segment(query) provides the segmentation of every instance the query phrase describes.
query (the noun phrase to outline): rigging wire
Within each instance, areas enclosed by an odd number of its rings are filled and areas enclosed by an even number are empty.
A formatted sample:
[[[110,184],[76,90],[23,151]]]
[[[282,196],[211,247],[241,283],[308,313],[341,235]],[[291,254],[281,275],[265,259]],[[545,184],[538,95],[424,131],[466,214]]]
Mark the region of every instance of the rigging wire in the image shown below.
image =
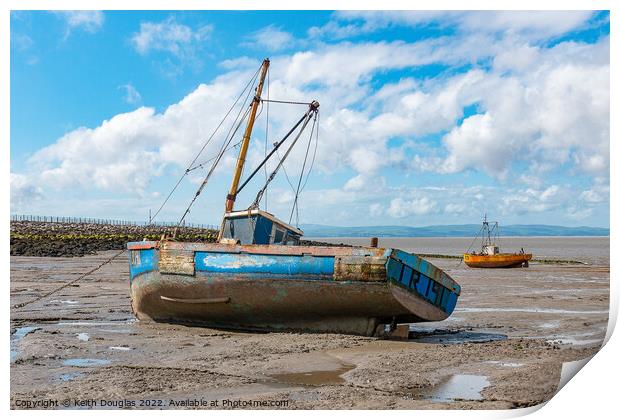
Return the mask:
[[[302,181],[304,177],[304,173],[312,141],[317,120],[317,115],[315,112],[313,123],[308,141],[308,145],[306,151],[299,179],[291,212],[289,219],[289,225],[292,221],[293,213],[297,214],[296,215],[296,227],[299,223],[298,200]]]
[[[190,172],[200,168],[203,169],[205,164],[210,162],[216,159],[219,154],[218,152],[218,154],[205,161],[204,161],[200,164],[195,166],[195,167],[188,169],[188,172]],[[225,153],[232,149],[237,147],[241,144],[242,140],[240,140],[240,141],[229,146],[224,152]]]
[[[244,101],[240,107],[238,112],[229,129],[225,139],[229,138],[231,135],[232,128],[236,125],[243,110],[246,109],[244,116],[242,117],[242,121],[246,117],[250,110],[245,107],[252,91],[253,90],[249,89]],[[192,171],[200,167],[209,161],[213,160],[212,158],[207,161],[203,162],[200,164],[189,168],[188,171]],[[232,135],[233,137],[239,127],[237,124],[237,127]],[[251,82],[255,81],[256,77],[256,73],[254,77]],[[243,90],[242,92],[242,96],[247,88]],[[193,164],[196,159],[191,163]]]
[[[471,248],[478,237],[481,233],[484,228],[483,226],[477,233],[470,244],[465,253],[469,253],[471,249]],[[457,269],[463,261],[463,256],[460,260],[458,266],[457,264]]]
[[[297,200],[297,197],[305,188],[308,181],[310,172],[311,172],[314,165],[315,160],[317,151],[319,138],[320,116],[320,111],[317,111],[317,120],[318,118],[316,134],[315,147],[313,154],[313,156],[310,167],[306,175],[306,178],[300,190],[296,191],[296,190],[292,183],[285,166],[283,164],[282,168],[284,171],[285,177],[291,189],[295,194]],[[281,159],[278,153],[278,157],[281,161]]]
[[[303,120],[303,124],[301,127],[299,132],[274,170],[271,174],[261,190],[259,190],[253,203],[249,208],[257,208],[268,185],[274,178],[278,171],[283,165],[284,161],[288,156],[303,132],[312,117],[310,110],[302,119],[298,124]]]
[[[245,119],[249,114],[250,108],[248,108],[244,116],[239,122],[233,133],[230,137],[227,142],[223,143],[217,158],[212,165],[208,173],[185,211],[182,216],[177,225],[177,228],[180,227],[188,213],[189,213],[192,206],[208,182],[215,169],[226,151],[234,136]]]
[[[309,174],[310,174],[313,168],[315,161],[319,141],[320,119],[320,111],[318,111],[317,114],[317,125],[315,141],[315,148],[313,154],[312,160],[303,185],[300,191],[300,194],[304,190],[309,178]]]
[[[284,165],[283,164],[282,168],[284,172],[285,176],[286,179],[291,188],[292,191],[295,192],[295,187],[294,187],[292,182],[291,181],[287,171]],[[276,152],[276,154],[279,160],[282,160],[278,152]]]
[[[270,69],[268,69],[267,74],[267,107],[266,112],[265,135],[265,147],[264,154],[266,158],[268,151],[269,127],[269,114],[270,94]],[[264,201],[265,210],[269,209],[268,208],[268,199],[267,192],[265,192]],[[264,166],[265,181],[267,181],[268,177],[267,165]]]
[[[274,143],[274,147],[256,168],[237,189],[234,195],[238,195],[240,192],[251,180],[268,161],[274,153],[276,153],[278,149],[299,127],[303,122],[303,126],[302,128],[295,138],[293,142],[296,143],[301,135],[311,117],[312,113],[316,112],[316,108],[311,107],[286,134],[279,142]],[[290,148],[278,165],[278,170],[283,161],[290,152]],[[270,177],[267,181],[271,181]]]
[[[476,235],[472,241],[466,252],[468,254],[471,249],[471,248],[478,237],[483,229],[484,228],[481,228]]]
[[[198,159],[206,147],[214,137],[237,104],[242,97],[245,91],[251,86],[252,86],[259,73],[260,69],[259,67],[235,101],[228,110],[223,118],[197,154],[187,168],[170,192],[162,204],[150,219],[148,224],[151,224],[164,207],[187,174],[189,173],[190,169]],[[250,88],[248,92],[252,92]]]

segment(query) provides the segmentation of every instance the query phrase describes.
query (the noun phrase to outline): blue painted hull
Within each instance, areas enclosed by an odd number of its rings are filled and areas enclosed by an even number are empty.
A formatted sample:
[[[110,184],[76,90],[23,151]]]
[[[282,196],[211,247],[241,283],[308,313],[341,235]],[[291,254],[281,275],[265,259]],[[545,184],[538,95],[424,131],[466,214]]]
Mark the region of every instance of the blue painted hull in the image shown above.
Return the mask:
[[[132,306],[138,318],[159,321],[206,325],[224,328],[334,332],[373,335],[379,323],[402,323],[443,320],[453,312],[461,289],[446,273],[419,257],[399,250],[372,248],[265,246],[256,245],[234,246],[209,244],[138,242],[129,244]]]

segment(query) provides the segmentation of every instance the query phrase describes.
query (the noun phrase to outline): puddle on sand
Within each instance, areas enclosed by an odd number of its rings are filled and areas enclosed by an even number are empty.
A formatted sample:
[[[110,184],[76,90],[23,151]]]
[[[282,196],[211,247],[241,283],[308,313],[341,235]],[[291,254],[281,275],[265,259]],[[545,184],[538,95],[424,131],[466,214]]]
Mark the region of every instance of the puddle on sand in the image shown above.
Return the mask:
[[[98,331],[102,332],[113,333],[124,334],[128,334],[133,332],[132,330],[128,329],[101,329]]]
[[[128,319],[121,320],[115,321],[62,321],[57,323],[56,325],[61,326],[114,326],[134,324],[136,321],[133,317]]]
[[[556,338],[558,339],[547,340],[547,343],[552,344],[569,345],[578,346],[582,346],[594,344],[598,344],[602,345],[603,341],[603,338],[595,339],[579,339],[568,337]]]
[[[19,353],[17,347],[19,343],[26,335],[41,328],[39,327],[29,326],[27,327],[23,327],[17,328],[11,337],[10,344],[10,354],[11,362],[14,362],[16,360]]]
[[[481,395],[482,390],[491,384],[486,376],[463,374],[456,374],[449,378],[448,381],[438,384],[438,385],[420,390],[418,396],[423,399],[428,399],[439,402],[452,402],[458,400],[466,400],[481,401],[484,399]]]
[[[299,372],[278,374],[270,375],[273,379],[280,383],[300,385],[314,386],[331,385],[344,383],[346,381],[340,376],[356,367],[353,365],[347,365],[335,370]]]
[[[16,330],[13,334],[11,338],[11,341],[16,342],[22,339],[28,334],[37,330],[41,328],[40,327],[36,327],[31,326],[27,327],[24,327],[16,328]]]
[[[71,381],[79,378],[85,375],[81,372],[73,372],[71,373],[62,374],[58,377],[61,381],[66,382]]]
[[[90,337],[89,338],[89,334],[85,333],[76,333],[78,340],[83,341],[89,341]]]
[[[413,342],[431,344],[451,344],[474,343],[482,343],[507,339],[507,335],[492,333],[487,333],[459,330],[427,329],[410,328],[409,335],[409,341]]]
[[[485,363],[498,365],[504,367],[520,367],[524,365],[523,363],[513,362],[492,361],[491,361],[488,361]]]
[[[51,304],[61,304],[72,305],[76,305],[80,303],[78,301],[68,300],[52,300],[48,303]]]
[[[92,326],[99,331],[103,332],[124,334],[125,333],[131,333],[132,329],[126,327],[129,327],[137,321],[134,318],[127,319],[114,321],[62,321],[55,324],[55,325],[63,327],[81,327],[87,329]]]
[[[511,312],[536,313],[566,315],[581,314],[585,315],[590,314],[608,314],[610,311],[596,310],[564,310],[560,309],[538,308],[499,308],[477,307],[472,307],[470,308],[456,308],[453,312],[468,313],[502,312]]]
[[[119,346],[112,346],[107,348],[110,350],[128,351],[133,350],[133,349],[129,347]]]
[[[557,328],[560,326],[560,322],[558,321],[552,321],[548,322],[542,323],[538,325],[540,328],[547,329],[552,329]]]
[[[68,359],[63,362],[63,365],[67,366],[78,367],[89,367],[102,366],[112,363],[108,360],[102,359]]]

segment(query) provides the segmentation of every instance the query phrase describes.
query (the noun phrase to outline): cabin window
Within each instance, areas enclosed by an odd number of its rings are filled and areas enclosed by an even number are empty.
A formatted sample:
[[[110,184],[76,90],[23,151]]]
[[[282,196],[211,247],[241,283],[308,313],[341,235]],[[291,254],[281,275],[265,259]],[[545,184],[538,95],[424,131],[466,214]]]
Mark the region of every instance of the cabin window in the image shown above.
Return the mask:
[[[284,238],[285,232],[281,230],[276,228],[276,230],[274,238],[273,243],[282,243]]]
[[[135,251],[135,250],[131,252],[131,261],[134,266],[140,265],[140,251]]]
[[[295,235],[287,235],[286,241],[286,245],[299,245],[299,237]]]

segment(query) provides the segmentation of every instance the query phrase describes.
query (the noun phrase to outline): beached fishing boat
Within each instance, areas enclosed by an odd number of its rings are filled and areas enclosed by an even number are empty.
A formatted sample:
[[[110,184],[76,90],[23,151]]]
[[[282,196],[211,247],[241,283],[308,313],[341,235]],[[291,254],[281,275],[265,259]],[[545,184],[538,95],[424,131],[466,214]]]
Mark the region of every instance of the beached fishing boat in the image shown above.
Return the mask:
[[[463,260],[469,267],[480,268],[501,268],[524,267],[528,267],[533,254],[524,253],[523,247],[518,253],[501,253],[498,245],[499,239],[499,226],[498,222],[494,222],[492,226],[488,222],[485,213],[482,226],[477,236],[480,235],[482,240],[481,251],[478,253],[464,253]]]
[[[218,238],[217,243],[190,243],[168,238],[157,241],[131,242],[127,246],[130,252],[130,280],[132,308],[137,318],[166,322],[204,325],[228,329],[291,330],[319,332],[335,332],[368,335],[382,333],[381,326],[426,321],[439,321],[448,317],[454,309],[461,290],[459,285],[446,273],[418,256],[401,250],[371,246],[367,247],[311,246],[300,244],[303,231],[259,208],[262,196],[310,120],[316,121],[319,105],[316,101],[308,103],[307,111],[240,186],[240,182],[258,106],[269,101],[260,97],[270,61],[266,60],[261,65],[254,97],[248,109],[246,124]],[[293,140],[251,205],[245,210],[234,210],[235,201],[240,191],[284,142],[291,135]],[[201,192],[220,159],[219,154],[189,207]]]

